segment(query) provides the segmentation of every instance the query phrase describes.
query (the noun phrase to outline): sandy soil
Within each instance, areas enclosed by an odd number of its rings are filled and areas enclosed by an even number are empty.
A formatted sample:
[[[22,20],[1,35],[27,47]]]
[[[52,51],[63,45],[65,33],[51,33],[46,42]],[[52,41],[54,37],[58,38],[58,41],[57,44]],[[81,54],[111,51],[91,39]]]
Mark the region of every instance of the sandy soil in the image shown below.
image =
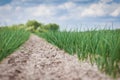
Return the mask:
[[[113,80],[112,78],[102,73],[97,69],[96,65],[93,66],[88,62],[87,61],[83,62],[77,61],[79,60],[75,57],[77,56],[71,56],[58,48],[50,44],[43,39],[40,38],[34,35],[31,35],[30,39],[23,45],[17,50],[12,54],[1,62],[0,65],[0,80]],[[120,78],[116,79],[119,80],[120,80]]]

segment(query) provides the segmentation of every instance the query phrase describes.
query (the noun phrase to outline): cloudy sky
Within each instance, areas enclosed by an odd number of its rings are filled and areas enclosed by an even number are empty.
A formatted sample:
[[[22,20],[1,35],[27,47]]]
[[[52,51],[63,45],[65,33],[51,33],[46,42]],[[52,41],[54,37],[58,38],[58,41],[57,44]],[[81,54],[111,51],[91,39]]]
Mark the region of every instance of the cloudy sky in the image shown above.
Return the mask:
[[[68,29],[75,28],[92,28],[96,27],[98,28],[102,26],[103,27],[107,27],[120,28],[120,0],[0,0],[0,25],[8,25],[21,23],[25,23],[29,20],[33,20],[34,19],[46,24],[47,23],[56,23],[60,25],[62,29],[65,28],[70,28]]]

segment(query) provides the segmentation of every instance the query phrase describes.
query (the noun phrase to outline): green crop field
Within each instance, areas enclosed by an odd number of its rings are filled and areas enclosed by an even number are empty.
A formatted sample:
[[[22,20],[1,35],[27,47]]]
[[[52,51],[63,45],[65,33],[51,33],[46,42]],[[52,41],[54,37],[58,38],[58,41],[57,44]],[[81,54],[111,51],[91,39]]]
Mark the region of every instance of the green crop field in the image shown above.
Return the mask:
[[[89,59],[91,63],[96,63],[98,67],[100,70],[105,72],[109,74],[110,75],[116,76],[116,74],[120,73],[120,30],[100,30],[98,31],[94,30],[92,31],[81,32],[75,31],[70,32],[65,31],[59,32],[61,31],[50,32],[39,34],[38,35],[44,38],[49,42],[57,46],[62,49],[63,49],[70,54],[74,55],[75,54],[77,55],[80,60],[82,60]]]
[[[4,28],[0,28],[0,61],[9,55],[15,50],[29,38],[29,35],[30,33],[22,29],[20,29],[13,27],[14,28],[8,27],[10,28],[6,27]]]
[[[120,74],[120,31],[119,29],[117,30],[97,30],[81,32],[77,31],[55,31],[39,32],[35,33],[41,37],[45,38],[46,40],[54,45],[58,46],[59,48],[64,50],[70,54],[73,55],[77,55],[80,60],[88,60],[92,63],[90,64],[97,64],[98,68],[102,71],[107,73],[108,74],[114,76],[115,78],[117,74]],[[10,27],[6,27],[4,28],[0,28],[0,61],[2,60],[9,55],[14,51],[29,38],[30,32],[25,30],[24,28]]]

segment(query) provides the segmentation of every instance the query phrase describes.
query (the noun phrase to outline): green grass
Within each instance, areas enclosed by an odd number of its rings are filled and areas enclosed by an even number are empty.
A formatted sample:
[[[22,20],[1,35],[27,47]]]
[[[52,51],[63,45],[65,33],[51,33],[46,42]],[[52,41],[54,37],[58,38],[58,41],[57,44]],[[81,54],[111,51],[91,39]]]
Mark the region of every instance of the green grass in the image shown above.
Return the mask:
[[[110,75],[116,76],[119,72],[120,74],[120,30],[102,30],[98,31],[92,30],[94,31],[78,32],[79,31],[69,32],[65,31],[61,32],[50,32],[38,34],[40,36],[44,38],[49,42],[59,47],[59,48],[63,49],[70,54],[73,54],[71,55],[77,54],[77,55],[80,60],[84,60],[89,58],[90,62],[92,63],[96,63],[99,69],[105,72]]]
[[[2,60],[9,55],[14,51],[22,44],[29,38],[29,35],[30,33],[22,29],[20,29],[13,27],[7,28],[9,27],[4,27],[6,28],[0,28],[0,62]]]

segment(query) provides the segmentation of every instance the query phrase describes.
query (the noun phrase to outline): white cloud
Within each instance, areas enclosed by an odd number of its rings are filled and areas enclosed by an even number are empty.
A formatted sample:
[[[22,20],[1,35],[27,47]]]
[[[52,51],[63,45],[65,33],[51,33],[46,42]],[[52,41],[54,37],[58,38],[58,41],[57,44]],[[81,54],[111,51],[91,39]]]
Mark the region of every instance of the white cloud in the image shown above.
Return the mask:
[[[81,14],[82,17],[92,16],[96,17],[97,16],[104,16],[106,13],[105,8],[107,7],[103,4],[99,3],[100,4],[93,4],[89,6],[89,7],[84,10],[83,11]]]
[[[38,6],[26,8],[27,14],[29,12],[31,16],[40,17],[50,17],[55,15],[56,14],[55,7],[46,5],[40,5]]]
[[[120,12],[120,8],[118,8],[120,4],[120,3],[115,3],[109,4],[100,2],[98,3],[92,4],[84,9],[80,15],[82,16],[80,17],[99,17],[110,16],[114,16],[112,17],[116,16],[119,16]],[[107,2],[108,0],[105,1]]]
[[[20,3],[19,2],[21,1],[12,2],[12,3],[8,5],[0,6],[0,21],[6,21],[8,22],[12,21],[13,23],[16,22],[23,21],[27,21],[29,19],[37,19],[47,21],[57,21],[62,22],[62,21],[64,22],[68,20],[78,20],[90,17],[99,17],[110,16],[115,17],[120,16],[120,6],[119,8],[120,3],[115,3],[107,4],[107,2],[111,2],[113,0],[102,0],[97,3],[93,3],[88,5],[79,5],[75,3],[70,1],[71,2],[66,2],[61,4],[55,5],[48,5],[44,3],[42,4],[31,6],[27,6],[27,7],[19,5],[16,5],[17,4],[24,4],[22,3],[25,1],[29,1],[27,0],[21,0],[24,1]],[[14,3],[17,3],[15,5],[14,4]]]
[[[107,4],[107,2],[111,2],[113,0],[102,0],[97,3],[92,4],[84,6],[78,5],[74,4],[76,3],[71,2],[67,3],[61,5],[59,5],[63,7],[64,10],[66,4],[68,5],[69,3],[69,7],[67,8],[66,8],[68,12],[66,15],[63,15],[59,17],[60,20],[64,20],[77,19],[77,20],[82,19],[89,17],[103,17],[110,16],[115,17],[120,16],[120,6],[119,8],[120,3],[114,3],[114,2],[110,4]],[[73,5],[70,5],[71,4]]]
[[[22,8],[19,6],[18,5],[15,9],[16,11],[20,11]]]
[[[114,10],[111,14],[111,16],[118,17],[116,16],[120,16],[120,7],[118,7],[118,8]]]
[[[12,9],[12,6],[8,5],[3,5],[5,6],[0,6],[0,11],[4,11],[7,10],[5,11],[9,10],[8,11]]]
[[[70,9],[75,7],[77,5],[75,3],[71,2],[67,2],[58,6],[60,9]]]

